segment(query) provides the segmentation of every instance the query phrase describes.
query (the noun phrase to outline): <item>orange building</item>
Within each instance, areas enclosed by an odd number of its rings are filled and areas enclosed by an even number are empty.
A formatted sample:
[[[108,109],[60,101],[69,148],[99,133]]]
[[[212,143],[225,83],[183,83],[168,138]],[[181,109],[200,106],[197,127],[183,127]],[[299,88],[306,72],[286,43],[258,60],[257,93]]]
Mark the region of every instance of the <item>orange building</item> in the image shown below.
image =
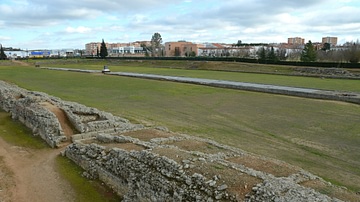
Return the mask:
[[[201,45],[192,43],[193,42],[180,41],[178,42],[166,42],[165,45],[165,55],[166,57],[179,56],[188,56],[193,55],[198,56],[198,50]]]
[[[304,45],[305,43],[305,39],[300,37],[296,37],[292,38],[288,38],[288,44],[293,45]]]
[[[322,40],[322,44],[328,43],[332,46],[336,46],[337,44],[338,38],[336,37],[331,37],[327,36],[329,37],[323,37]]]
[[[101,44],[100,42],[93,42],[85,44],[85,53],[86,55],[90,55],[95,56],[97,54],[97,50],[101,51],[100,50]]]

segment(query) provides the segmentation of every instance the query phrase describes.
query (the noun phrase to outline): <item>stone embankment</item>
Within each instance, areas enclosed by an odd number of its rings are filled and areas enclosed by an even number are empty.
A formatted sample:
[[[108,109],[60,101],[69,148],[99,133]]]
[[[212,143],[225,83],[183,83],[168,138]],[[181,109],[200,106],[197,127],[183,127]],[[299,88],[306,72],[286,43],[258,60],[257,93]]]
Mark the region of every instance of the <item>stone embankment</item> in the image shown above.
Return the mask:
[[[66,141],[70,141],[70,137],[65,133],[61,124],[58,116],[62,116],[71,124],[70,127],[73,133],[81,133],[105,130],[132,130],[143,127],[142,126],[131,124],[128,120],[118,117],[106,112],[100,111],[94,108],[87,107],[78,103],[63,101],[58,98],[39,92],[28,91],[2,81],[0,81],[0,107],[11,114],[12,118],[21,122],[29,128],[30,128],[35,136],[39,135],[43,139],[52,147],[57,147]],[[50,109],[57,109],[61,114],[56,114]]]
[[[325,68],[307,67],[296,67],[298,68],[294,68],[295,75],[308,76],[322,76],[328,78],[333,78],[352,79],[360,79],[360,74],[354,73],[342,68]]]
[[[33,130],[34,135],[39,135],[53,147],[65,146],[62,154],[66,156],[84,169],[84,176],[93,179],[100,179],[109,186],[126,201],[341,201],[320,193],[314,189],[303,185],[309,182],[321,183],[333,187],[320,178],[301,169],[282,162],[253,155],[239,149],[220,144],[210,140],[193,137],[168,131],[165,127],[149,128],[131,123],[127,120],[77,103],[64,101],[44,93],[28,91],[0,80],[0,107],[11,114],[12,118],[20,121]],[[59,122],[61,116],[65,116],[72,128],[72,134],[63,130],[65,124]],[[72,143],[68,142],[66,147],[64,144],[72,139]]]

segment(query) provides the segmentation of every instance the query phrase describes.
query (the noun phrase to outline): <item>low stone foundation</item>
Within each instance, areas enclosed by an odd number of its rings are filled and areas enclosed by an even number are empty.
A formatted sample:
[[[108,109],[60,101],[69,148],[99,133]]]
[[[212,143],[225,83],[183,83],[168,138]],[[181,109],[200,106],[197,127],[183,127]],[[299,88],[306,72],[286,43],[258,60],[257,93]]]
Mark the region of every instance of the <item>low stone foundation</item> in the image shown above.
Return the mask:
[[[124,201],[245,201],[338,201],[311,189],[301,186],[300,183],[311,180],[321,180],[320,178],[300,169],[272,159],[273,166],[286,167],[288,171],[281,173],[276,173],[277,177],[272,174],[244,165],[232,159],[249,157],[259,160],[259,158],[240,150],[205,139],[191,137],[183,134],[167,133],[169,136],[165,138],[153,138],[148,141],[143,141],[135,137],[139,134],[148,132],[139,130],[135,133],[115,133],[109,134],[101,133],[90,139],[78,140],[66,148],[64,154],[87,171],[82,175],[92,179],[96,178],[101,180],[111,187],[120,195],[124,197]],[[182,150],[182,141],[188,147],[194,146],[194,150]],[[212,152],[207,151],[210,147]]]
[[[28,91],[0,80],[0,107],[11,114],[12,118],[20,121],[33,130],[34,135],[40,135],[51,147],[59,147],[64,146],[64,142],[69,141],[62,154],[66,156],[84,169],[84,176],[91,179],[99,179],[112,188],[115,192],[123,197],[123,201],[285,201],[340,201],[322,194],[308,187],[302,186],[302,183],[314,180],[326,184],[322,179],[303,170],[280,161],[260,157],[232,147],[209,140],[171,132],[164,127],[149,128],[131,123],[127,120],[77,103],[64,101],[44,93]],[[75,134],[70,135],[65,133],[59,121],[59,114],[54,113],[60,110],[72,125]],[[49,107],[58,109],[50,111]]]
[[[0,107],[11,114],[13,119],[18,120],[32,130],[35,136],[39,135],[52,147],[59,147],[63,142],[70,141],[69,137],[64,132],[56,115],[43,104],[46,103],[63,111],[71,126],[76,132],[81,133],[96,131],[101,131],[106,129],[121,130],[132,130],[136,128],[141,128],[144,126],[132,124],[127,120],[113,115],[109,113],[100,111],[94,108],[87,107],[77,103],[64,101],[58,98],[39,92],[32,92],[7,83],[0,80]]]

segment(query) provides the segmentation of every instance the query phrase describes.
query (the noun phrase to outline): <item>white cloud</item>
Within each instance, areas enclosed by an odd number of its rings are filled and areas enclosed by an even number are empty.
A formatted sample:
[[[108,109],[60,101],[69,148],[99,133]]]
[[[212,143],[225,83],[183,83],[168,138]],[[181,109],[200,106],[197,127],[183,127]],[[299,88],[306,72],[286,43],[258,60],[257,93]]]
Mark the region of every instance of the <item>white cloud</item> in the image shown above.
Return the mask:
[[[77,27],[67,27],[65,31],[68,33],[78,33],[82,34],[91,32],[92,29],[87,27],[81,26]]]
[[[11,37],[5,36],[0,36],[0,41],[7,41],[13,39]]]
[[[41,37],[52,36],[46,39],[52,42],[43,42],[44,46],[78,43],[77,47],[82,47],[88,41],[98,41],[104,38],[109,42],[126,42],[138,40],[150,40],[153,33],[160,32],[164,41],[173,41],[183,39],[193,41],[205,41],[234,43],[238,40],[245,42],[285,42],[287,37],[301,36],[319,41],[323,35],[338,36],[340,41],[360,36],[360,10],[360,6],[357,0],[304,0],[300,1],[292,0],[254,0],[250,1],[244,0],[229,0],[225,1],[211,0],[171,0],[167,1],[159,0],[133,0],[129,1],[97,0],[55,0],[51,1],[45,0],[14,0],[12,1],[0,1],[0,26],[3,36],[11,36],[21,48],[21,43],[37,41],[38,46],[42,44]],[[22,36],[18,33],[26,33],[26,36]],[[57,36],[57,42],[52,41]]]

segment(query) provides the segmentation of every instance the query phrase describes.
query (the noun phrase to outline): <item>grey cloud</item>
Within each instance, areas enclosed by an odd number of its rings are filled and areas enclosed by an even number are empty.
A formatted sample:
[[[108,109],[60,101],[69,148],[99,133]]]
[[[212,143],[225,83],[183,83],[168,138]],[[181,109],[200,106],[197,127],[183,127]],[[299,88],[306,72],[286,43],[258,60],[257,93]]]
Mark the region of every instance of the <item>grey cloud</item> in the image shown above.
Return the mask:
[[[256,0],[251,2],[243,0],[238,1],[236,0],[230,0],[232,1],[227,1],[219,7],[206,11],[201,13],[201,18],[216,19],[221,19],[225,21],[231,22],[237,25],[244,26],[249,26],[260,25],[265,23],[269,23],[274,21],[274,15],[278,14],[283,13],[293,12],[299,10],[306,10],[306,9],[316,5],[319,5],[326,0],[315,1],[311,0],[305,0],[301,1],[291,0],[283,1],[285,0]]]
[[[160,0],[142,0],[122,1],[104,0],[100,1],[96,0],[55,0],[51,1],[45,0],[32,0],[18,8],[13,7],[9,7],[0,3],[0,10],[1,12],[0,21],[5,21],[7,25],[18,26],[45,26],[54,24],[58,24],[65,21],[72,20],[92,19],[102,14],[117,14],[128,15],[129,13],[140,12],[145,12],[149,9],[157,9],[169,4],[175,3],[178,1],[172,0],[164,2]]]
[[[344,7],[330,12],[325,10],[316,12],[316,13],[311,19],[307,19],[310,25],[315,25],[320,24],[330,26],[342,25],[344,24],[359,23],[360,21],[360,15],[357,14],[360,13],[360,8],[346,7]]]
[[[159,0],[134,0],[128,1],[120,0],[116,1],[112,0],[52,0],[28,0],[29,5],[11,9],[4,13],[0,6],[0,28],[10,25],[18,27],[39,26],[43,27],[60,24],[78,27],[79,25],[68,23],[73,20],[90,20],[99,16],[109,16],[109,21],[104,22],[103,27],[91,27],[85,23],[91,30],[90,34],[75,37],[83,37],[85,42],[100,39],[104,36],[110,36],[105,40],[131,40],[132,36],[136,40],[149,40],[154,32],[160,32],[164,40],[178,40],[182,39],[196,41],[235,41],[241,39],[252,42],[270,40],[274,37],[278,39],[280,35],[286,37],[297,35],[301,36],[305,33],[324,33],[335,34],[339,32],[335,29],[342,28],[345,33],[359,33],[359,27],[354,30],[354,26],[342,27],[340,25],[360,22],[360,16],[354,13],[359,13],[359,8],[330,10],[323,9],[323,5],[329,4],[328,0],[251,0],[228,0],[224,1],[214,0],[197,0],[185,5],[183,0],[171,0],[167,1]],[[64,36],[63,41],[67,37],[74,37],[74,33],[70,34],[59,30],[54,33]],[[291,16],[299,22],[284,21],[278,15]],[[174,13],[165,13],[168,5],[175,5],[177,9]],[[191,10],[186,10],[187,5],[194,5]],[[119,33],[115,36],[106,33],[107,32]],[[354,12],[349,15],[349,11]],[[124,22],[129,22],[125,26]]]

